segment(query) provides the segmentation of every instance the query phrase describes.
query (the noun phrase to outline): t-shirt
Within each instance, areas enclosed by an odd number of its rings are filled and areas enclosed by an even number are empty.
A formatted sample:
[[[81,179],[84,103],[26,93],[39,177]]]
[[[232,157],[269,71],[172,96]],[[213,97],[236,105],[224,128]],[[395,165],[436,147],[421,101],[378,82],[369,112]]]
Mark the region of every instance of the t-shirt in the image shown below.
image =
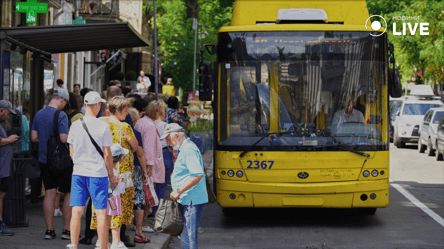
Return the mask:
[[[149,78],[146,76],[140,76],[137,78],[137,82],[139,82],[139,79],[142,78],[142,79],[148,89],[151,85],[151,82]]]
[[[347,116],[344,109],[342,109],[335,113],[333,118],[332,125],[337,124],[341,124],[347,122],[358,122],[365,123],[365,120],[363,115],[360,111],[353,109],[351,115],[349,116]]]
[[[146,85],[139,83],[137,85],[138,92],[141,93],[147,93],[147,88],[145,87]]]
[[[72,125],[68,137],[68,143],[73,146],[73,160],[74,164],[73,175],[77,175],[91,177],[107,177],[108,173],[105,162],[103,158],[94,146],[91,140],[83,126],[81,120],[77,120]],[[91,135],[100,148],[104,151],[103,147],[110,146],[113,144],[112,139],[111,132],[108,124],[96,118],[88,116],[83,117],[83,118]]]
[[[12,162],[13,149],[11,144],[6,144],[8,145],[0,146],[0,179],[2,178],[9,177],[10,175],[10,166]],[[7,138],[7,135],[4,129],[0,123],[0,138],[3,139]]]
[[[37,131],[38,135],[39,143],[39,162],[43,163],[47,163],[47,143],[49,138],[53,131],[53,122],[55,113],[58,109],[54,107],[46,106],[36,114],[33,124],[32,129],[33,131]],[[58,118],[58,132],[61,134],[68,134],[68,120],[67,116],[65,112],[61,111]]]

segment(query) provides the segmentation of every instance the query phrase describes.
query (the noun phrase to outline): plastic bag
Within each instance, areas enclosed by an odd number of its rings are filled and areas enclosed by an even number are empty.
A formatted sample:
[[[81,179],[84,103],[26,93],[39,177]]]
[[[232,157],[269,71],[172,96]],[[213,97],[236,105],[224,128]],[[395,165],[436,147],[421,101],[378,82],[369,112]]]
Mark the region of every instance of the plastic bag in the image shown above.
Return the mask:
[[[146,205],[151,207],[156,206],[159,204],[159,200],[157,196],[154,188],[154,184],[151,179],[149,176],[147,184],[145,186],[145,199]]]

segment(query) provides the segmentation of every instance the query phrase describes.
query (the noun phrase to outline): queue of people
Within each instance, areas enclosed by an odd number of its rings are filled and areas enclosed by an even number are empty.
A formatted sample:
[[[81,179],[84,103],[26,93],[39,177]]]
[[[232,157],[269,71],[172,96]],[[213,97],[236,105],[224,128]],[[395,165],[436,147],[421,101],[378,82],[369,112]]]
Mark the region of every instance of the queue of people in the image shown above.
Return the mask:
[[[158,207],[145,202],[145,185],[152,181],[158,199],[165,198],[167,186],[170,181],[173,188],[170,198],[184,205],[184,231],[181,236],[182,248],[197,248],[197,229],[207,197],[203,164],[199,149],[185,136],[184,129],[180,126],[176,111],[178,102],[176,96],[165,100],[149,92],[143,99],[139,94],[129,93],[126,97],[122,97],[122,91],[115,81],[102,96],[98,93],[89,89],[81,89],[76,86],[75,93],[70,93],[60,87],[49,92],[46,106],[35,115],[29,140],[39,144],[38,160],[45,192],[43,208],[47,229],[43,238],[50,240],[57,237],[53,221],[59,205],[57,193],[64,194],[62,213],[65,222],[61,231],[61,239],[72,240],[68,248],[76,248],[79,243],[91,244],[97,230],[98,239],[95,248],[108,248],[109,230],[111,230],[112,242],[109,248],[122,248],[133,247],[134,243],[149,243],[151,239],[143,234],[155,231],[145,221],[155,215]],[[48,141],[55,131],[57,132],[57,138],[68,147],[72,165],[66,167],[63,174],[57,174],[53,172],[54,165],[48,165]],[[19,137],[14,135],[7,137],[0,125],[0,150],[2,157],[0,164],[0,203],[7,191],[9,175],[6,155],[11,156],[8,145],[16,143]],[[0,118],[5,121],[11,114],[15,114],[11,104],[3,99],[0,103]],[[121,213],[117,215],[109,215],[109,196],[118,196]],[[86,204],[86,214],[85,235],[79,242],[81,219]],[[15,234],[6,227],[2,220],[2,212],[0,208],[0,234],[5,235]],[[136,234],[132,241],[125,233],[128,228],[134,229]],[[27,107],[23,106],[23,117],[29,121],[29,112],[25,113]]]

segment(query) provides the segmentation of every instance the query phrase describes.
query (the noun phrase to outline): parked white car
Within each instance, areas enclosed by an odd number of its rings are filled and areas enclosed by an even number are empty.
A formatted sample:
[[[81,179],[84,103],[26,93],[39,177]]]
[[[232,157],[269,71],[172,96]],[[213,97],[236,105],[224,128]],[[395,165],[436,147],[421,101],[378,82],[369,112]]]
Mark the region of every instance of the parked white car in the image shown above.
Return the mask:
[[[399,110],[396,114],[396,118],[393,123],[394,129],[394,145],[399,148],[405,147],[405,143],[417,143],[419,139],[419,131],[420,125],[425,115],[429,109],[443,107],[444,105],[440,100],[440,98],[435,96],[431,88],[425,85],[419,85],[412,88],[411,92],[411,96],[406,96]]]
[[[444,107],[441,108],[432,108],[428,111],[424,117],[422,124],[420,126],[420,137],[418,143],[418,148],[420,153],[424,153],[427,148],[428,151],[428,155],[434,157],[437,143],[437,133],[438,125],[441,119],[444,115]]]

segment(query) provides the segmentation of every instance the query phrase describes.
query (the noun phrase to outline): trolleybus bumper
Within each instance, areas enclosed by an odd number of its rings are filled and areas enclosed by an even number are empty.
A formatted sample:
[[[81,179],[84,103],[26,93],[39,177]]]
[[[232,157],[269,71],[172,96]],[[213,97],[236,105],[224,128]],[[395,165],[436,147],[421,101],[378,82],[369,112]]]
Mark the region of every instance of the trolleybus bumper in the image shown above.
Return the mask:
[[[217,200],[219,205],[223,207],[291,207],[317,207],[340,208],[367,207],[380,208],[387,207],[389,199],[389,179],[368,181],[333,182],[325,183],[268,183],[246,182],[223,180],[217,179]]]

